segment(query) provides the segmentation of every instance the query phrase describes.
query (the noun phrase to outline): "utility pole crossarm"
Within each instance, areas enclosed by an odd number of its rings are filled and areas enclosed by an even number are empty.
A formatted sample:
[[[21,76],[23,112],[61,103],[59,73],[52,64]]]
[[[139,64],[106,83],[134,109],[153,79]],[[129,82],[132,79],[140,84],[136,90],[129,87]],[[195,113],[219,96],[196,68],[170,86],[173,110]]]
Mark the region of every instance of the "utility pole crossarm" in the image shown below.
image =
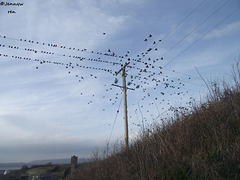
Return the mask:
[[[124,87],[119,85],[114,84],[110,84],[113,86],[119,87],[122,88]],[[134,90],[136,89],[125,87],[129,90]]]
[[[131,63],[129,62],[125,64],[124,67],[123,67],[117,72],[116,73],[117,76],[122,70],[123,72],[123,68],[124,69]]]

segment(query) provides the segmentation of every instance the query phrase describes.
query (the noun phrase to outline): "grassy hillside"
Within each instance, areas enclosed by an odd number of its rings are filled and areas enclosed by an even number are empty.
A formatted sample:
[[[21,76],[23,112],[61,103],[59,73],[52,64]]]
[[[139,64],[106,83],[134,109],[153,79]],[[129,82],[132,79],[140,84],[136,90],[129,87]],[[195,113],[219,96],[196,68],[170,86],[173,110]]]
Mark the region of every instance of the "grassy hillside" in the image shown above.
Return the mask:
[[[138,139],[133,142],[128,150],[121,148],[115,151],[109,156],[104,158],[104,160],[96,158],[94,162],[86,164],[73,175],[71,180],[84,179],[105,180],[118,179],[134,179],[138,180],[155,179],[240,179],[240,85],[236,74],[234,75],[235,83],[234,87],[225,86],[221,91],[216,85],[210,91],[206,102],[192,107],[188,112],[177,111],[177,118],[161,125],[155,125],[142,133]]]

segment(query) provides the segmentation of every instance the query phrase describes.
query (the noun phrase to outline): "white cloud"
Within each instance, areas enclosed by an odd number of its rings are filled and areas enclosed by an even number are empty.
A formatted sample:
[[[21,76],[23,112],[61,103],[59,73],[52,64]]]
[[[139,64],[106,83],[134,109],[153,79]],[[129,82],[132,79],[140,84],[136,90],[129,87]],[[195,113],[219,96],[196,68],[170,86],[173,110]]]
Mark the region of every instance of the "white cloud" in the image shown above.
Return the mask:
[[[220,27],[211,31],[206,37],[205,35],[205,39],[220,38],[228,35],[232,35],[235,34],[235,33],[240,31],[240,21],[237,21],[230,24],[227,24]]]

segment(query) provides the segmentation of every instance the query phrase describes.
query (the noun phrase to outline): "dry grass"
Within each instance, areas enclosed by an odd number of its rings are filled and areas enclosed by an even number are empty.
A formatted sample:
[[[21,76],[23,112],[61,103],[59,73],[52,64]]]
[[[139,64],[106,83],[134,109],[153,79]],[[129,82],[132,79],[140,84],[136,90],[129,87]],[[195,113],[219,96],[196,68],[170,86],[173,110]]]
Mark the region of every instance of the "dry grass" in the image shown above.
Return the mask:
[[[161,126],[156,126],[146,131],[136,140],[132,144],[128,150],[124,150],[121,144],[116,149],[109,157],[102,158],[96,158],[94,162],[86,164],[76,172],[71,179],[73,180],[80,179],[93,180],[130,179],[135,180],[158,179],[240,179],[240,90],[239,77],[240,75],[238,67],[234,74],[235,83],[234,87],[229,87],[225,84],[222,91],[216,85],[211,90],[207,102],[197,106],[195,105],[190,111],[179,113],[175,120]]]

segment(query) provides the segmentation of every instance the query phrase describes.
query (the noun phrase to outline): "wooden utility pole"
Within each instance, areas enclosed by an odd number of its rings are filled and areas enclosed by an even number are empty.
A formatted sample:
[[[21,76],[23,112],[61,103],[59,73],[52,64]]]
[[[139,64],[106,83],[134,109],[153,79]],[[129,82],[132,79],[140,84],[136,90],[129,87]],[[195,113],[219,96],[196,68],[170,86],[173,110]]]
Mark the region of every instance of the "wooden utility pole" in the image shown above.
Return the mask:
[[[124,123],[125,133],[124,137],[125,141],[125,148],[128,149],[129,145],[128,129],[128,123],[127,108],[127,94],[126,90],[127,92],[126,85],[126,79],[125,66],[122,71],[123,87],[123,91],[124,107],[124,121],[125,119]]]
[[[124,127],[125,131],[124,138],[125,144],[125,148],[128,149],[129,145],[128,127],[128,123],[127,106],[127,89],[133,90],[135,89],[127,88],[126,83],[126,73],[125,68],[131,63],[127,63],[117,72],[116,73],[117,76],[122,70],[122,74],[123,86],[122,85],[123,91],[124,107]],[[122,87],[117,85],[112,84],[113,85],[118,87]]]

